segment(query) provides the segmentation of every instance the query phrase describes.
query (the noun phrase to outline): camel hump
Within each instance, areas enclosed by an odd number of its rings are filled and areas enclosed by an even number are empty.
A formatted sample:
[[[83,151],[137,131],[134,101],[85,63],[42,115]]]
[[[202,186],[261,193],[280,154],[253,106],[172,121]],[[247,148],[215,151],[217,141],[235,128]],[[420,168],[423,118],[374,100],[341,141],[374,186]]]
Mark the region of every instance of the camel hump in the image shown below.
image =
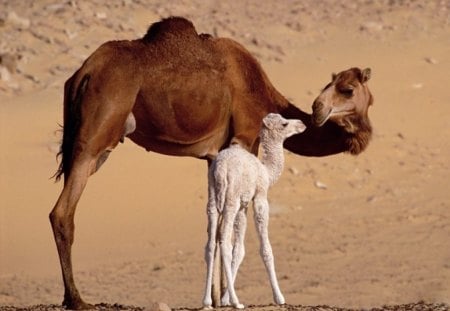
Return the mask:
[[[192,22],[182,17],[174,17],[165,18],[158,22],[153,23],[149,28],[146,34],[143,39],[146,41],[151,41],[168,37],[177,36],[193,36],[198,37],[197,32]]]

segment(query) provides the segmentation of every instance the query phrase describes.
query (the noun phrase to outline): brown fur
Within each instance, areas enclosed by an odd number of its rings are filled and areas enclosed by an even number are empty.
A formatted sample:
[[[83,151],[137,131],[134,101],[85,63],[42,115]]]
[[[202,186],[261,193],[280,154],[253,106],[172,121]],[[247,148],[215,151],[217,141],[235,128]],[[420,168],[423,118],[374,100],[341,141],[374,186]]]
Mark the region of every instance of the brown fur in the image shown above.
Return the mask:
[[[90,307],[81,298],[75,285],[72,272],[71,249],[74,238],[74,217],[76,206],[90,175],[97,171],[108,155],[126,135],[134,142],[147,150],[171,155],[188,156],[209,160],[214,158],[218,151],[232,143],[237,143],[256,154],[258,146],[258,135],[262,118],[271,112],[279,113],[286,118],[299,118],[309,127],[306,131],[287,140],[284,147],[298,154],[310,156],[322,156],[347,151],[354,154],[361,152],[368,145],[370,124],[367,117],[367,110],[355,110],[344,117],[332,118],[320,127],[314,127],[314,120],[322,118],[323,110],[315,109],[312,116],[302,111],[287,101],[272,85],[258,62],[244,47],[232,40],[197,34],[191,22],[182,18],[172,17],[153,24],[142,39],[130,41],[110,41],[100,46],[66,82],[64,101],[64,133],[61,148],[62,161],[56,177],[64,176],[64,187],[50,217],[59,255],[65,288],[64,305],[72,309],[80,309]],[[323,100],[322,106],[345,105],[345,100],[338,96],[339,101],[334,103]],[[353,81],[357,72],[352,69],[345,81]],[[357,106],[362,107],[370,104],[361,97]],[[135,124],[129,127],[130,113]],[[341,77],[347,77],[347,73],[342,72]],[[135,131],[127,133],[131,127]]]

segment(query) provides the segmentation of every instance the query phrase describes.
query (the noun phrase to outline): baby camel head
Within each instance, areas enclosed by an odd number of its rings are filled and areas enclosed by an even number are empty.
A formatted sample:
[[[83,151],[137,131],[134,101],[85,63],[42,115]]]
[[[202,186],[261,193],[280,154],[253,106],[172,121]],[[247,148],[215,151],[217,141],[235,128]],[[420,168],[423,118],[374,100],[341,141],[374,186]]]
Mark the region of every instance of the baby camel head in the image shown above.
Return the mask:
[[[312,107],[313,111],[312,118],[312,123],[317,126],[321,126],[328,120],[332,121],[344,129],[348,136],[347,143],[349,147],[348,151],[353,154],[358,154],[366,148],[372,135],[372,129],[370,121],[368,117],[368,109],[373,103],[373,98],[367,85],[371,75],[371,70],[368,68],[362,70],[358,68],[351,68],[336,74],[332,74],[332,81],[326,85],[314,102]]]
[[[262,140],[269,139],[272,141],[276,141],[283,142],[287,138],[293,135],[301,133],[305,131],[306,127],[302,121],[294,119],[284,119],[281,115],[274,113],[269,113],[262,121],[262,127],[260,136]]]

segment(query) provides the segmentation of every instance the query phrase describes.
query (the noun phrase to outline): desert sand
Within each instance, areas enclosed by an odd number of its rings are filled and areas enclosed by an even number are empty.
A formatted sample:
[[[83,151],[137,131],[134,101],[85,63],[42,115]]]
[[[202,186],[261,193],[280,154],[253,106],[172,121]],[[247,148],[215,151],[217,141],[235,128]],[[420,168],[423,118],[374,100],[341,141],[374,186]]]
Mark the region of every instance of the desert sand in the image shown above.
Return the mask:
[[[63,84],[90,53],[107,40],[140,38],[151,23],[172,15],[184,16],[192,20],[198,31],[235,39],[254,53],[279,91],[304,110],[310,112],[313,100],[334,73],[354,66],[372,68],[370,87],[375,99],[369,114],[375,131],[372,143],[364,153],[356,157],[344,154],[320,158],[301,157],[287,153],[285,172],[270,193],[271,211],[270,231],[281,288],[291,309],[322,305],[359,309],[419,302],[450,304],[450,0],[412,1],[405,0],[355,1],[320,0],[316,1],[146,1],[140,0],[104,1],[56,0],[17,1],[0,0],[0,308],[60,304],[64,295],[59,264],[48,217],[63,185],[51,179],[57,167],[56,155],[61,137]],[[206,267],[202,256],[206,240],[206,163],[197,159],[172,157],[149,153],[127,140],[117,147],[101,170],[91,178],[78,206],[76,217],[76,236],[73,255],[76,282],[87,302],[131,305],[145,307],[156,301],[163,302],[174,308],[199,308],[201,304]],[[266,305],[272,302],[270,287],[258,251],[258,243],[252,223],[246,238],[247,254],[237,279],[236,291],[245,305]]]

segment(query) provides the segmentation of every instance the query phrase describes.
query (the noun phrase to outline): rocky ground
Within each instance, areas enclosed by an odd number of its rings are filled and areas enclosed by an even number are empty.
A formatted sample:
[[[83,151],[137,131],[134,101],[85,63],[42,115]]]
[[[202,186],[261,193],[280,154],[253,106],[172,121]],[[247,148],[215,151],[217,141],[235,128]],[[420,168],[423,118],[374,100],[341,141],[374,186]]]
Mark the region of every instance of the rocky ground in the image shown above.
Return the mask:
[[[322,305],[318,306],[287,305],[281,306],[269,305],[263,306],[251,305],[246,307],[245,310],[266,311],[360,311],[425,311],[445,311],[450,310],[449,305],[441,303],[432,303],[418,302],[415,303],[400,305],[385,306],[368,309],[353,309],[334,307]],[[95,306],[95,310],[104,311],[119,311],[123,310],[138,311],[166,311],[171,310],[166,304],[156,304],[147,308],[143,307],[129,306],[117,304],[112,305],[108,304],[99,304]],[[66,310],[56,305],[35,305],[37,306],[23,307],[21,308],[8,306],[0,307],[0,311],[55,311]],[[194,311],[201,310],[203,309],[189,308],[174,308],[173,311]],[[220,308],[222,310],[236,310],[231,308]]]

